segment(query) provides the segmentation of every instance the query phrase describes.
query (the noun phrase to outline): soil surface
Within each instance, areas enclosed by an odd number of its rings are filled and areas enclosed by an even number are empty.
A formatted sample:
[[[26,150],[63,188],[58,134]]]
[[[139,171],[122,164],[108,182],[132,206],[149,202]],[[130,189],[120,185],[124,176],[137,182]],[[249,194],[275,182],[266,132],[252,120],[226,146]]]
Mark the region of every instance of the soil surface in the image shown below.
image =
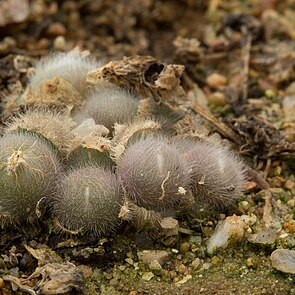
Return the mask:
[[[100,61],[102,67],[87,76],[88,82],[94,86],[99,79],[131,89],[146,99],[151,99],[168,113],[176,134],[204,138],[231,146],[247,165],[247,176],[243,197],[231,207],[215,210],[201,206],[188,214],[177,217],[178,224],[172,234],[156,236],[150,231],[140,230],[127,221],[122,222],[120,230],[112,235],[98,238],[56,233],[46,214],[35,224],[17,228],[2,226],[0,238],[0,294],[123,294],[135,295],[194,294],[295,294],[294,276],[295,270],[295,218],[295,0],[255,0],[221,0],[195,1],[191,0],[91,1],[1,0],[0,5],[0,69],[1,131],[10,116],[27,111],[27,105],[18,104],[18,99],[26,88],[38,60],[54,52],[77,50]],[[208,250],[209,241],[218,231],[227,241],[212,251]],[[284,249],[287,256],[275,258],[275,249]],[[147,109],[143,103],[142,113]],[[226,223],[229,228],[222,227]]]

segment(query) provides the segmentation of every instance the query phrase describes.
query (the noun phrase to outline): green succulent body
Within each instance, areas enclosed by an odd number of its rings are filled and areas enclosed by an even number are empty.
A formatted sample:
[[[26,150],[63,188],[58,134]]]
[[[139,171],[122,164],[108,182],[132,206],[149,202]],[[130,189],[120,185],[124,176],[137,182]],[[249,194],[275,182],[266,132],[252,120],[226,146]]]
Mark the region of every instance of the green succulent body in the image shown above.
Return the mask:
[[[81,122],[86,118],[93,118],[96,124],[100,124],[105,126],[110,130],[112,130],[115,123],[125,123],[129,121],[136,116],[138,108],[138,102],[134,96],[127,91],[119,88],[111,88],[101,89],[92,93],[89,97],[84,107],[81,111],[76,114],[75,118],[77,122]]]
[[[197,202],[206,205],[217,208],[223,208],[235,203],[235,202],[241,198],[241,194],[243,190],[243,185],[245,178],[245,166],[235,154],[226,148],[212,144],[201,142],[196,142],[193,148],[187,152],[185,156],[192,166],[192,184]]]
[[[74,170],[64,176],[59,186],[58,192],[55,197],[53,205],[54,210],[54,214],[57,219],[59,224],[65,229],[72,232],[76,231],[81,234],[88,233],[95,235],[100,235],[111,232],[118,226],[119,222],[118,217],[122,203],[122,196],[120,186],[116,177],[112,172],[96,167],[82,167],[82,168]]]
[[[69,155],[67,163],[67,167],[71,169],[89,165],[96,165],[103,168],[111,169],[113,168],[115,164],[110,157],[109,153],[106,151],[107,152],[102,152],[95,149],[83,147],[81,146],[71,152]]]
[[[43,139],[30,133],[6,133],[0,140],[0,194],[0,219],[2,224],[9,223],[18,223],[24,220],[33,221],[37,216],[35,213],[37,203],[42,198],[52,195],[56,182],[58,176],[61,170],[60,162],[54,149]]]

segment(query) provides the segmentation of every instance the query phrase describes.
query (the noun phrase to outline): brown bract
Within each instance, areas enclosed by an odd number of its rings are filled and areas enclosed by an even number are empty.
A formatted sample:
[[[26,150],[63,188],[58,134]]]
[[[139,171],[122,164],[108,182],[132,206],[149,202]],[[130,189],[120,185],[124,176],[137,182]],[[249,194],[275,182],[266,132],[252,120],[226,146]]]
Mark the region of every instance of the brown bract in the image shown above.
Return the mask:
[[[87,119],[82,122],[79,126],[72,130],[72,134],[74,138],[70,145],[68,147],[68,154],[74,150],[79,147],[83,147],[97,150],[101,152],[109,151],[111,147],[111,140],[104,136],[108,135],[109,130],[102,125],[96,125],[93,119]]]
[[[32,105],[46,106],[59,105],[64,105],[79,106],[83,100],[81,95],[73,85],[67,81],[58,76],[57,76],[50,80],[45,80],[41,82],[39,87],[35,91],[29,86],[25,93],[23,97],[25,104]]]
[[[105,65],[95,70],[91,71],[87,74],[86,81],[91,85],[95,85],[99,84],[104,80],[119,86],[124,86],[135,90],[141,97],[146,98],[151,96],[158,100],[164,99],[168,100],[177,96],[184,96],[184,91],[181,85],[180,78],[184,70],[184,65],[168,65],[158,62],[155,58],[148,56],[136,56],[134,57],[125,57],[121,60],[116,61],[112,61]]]
[[[7,124],[6,132],[14,131],[19,130],[25,130],[39,134],[46,138],[60,150],[64,152],[67,148],[72,142],[74,137],[71,131],[76,125],[66,112],[59,112],[43,108],[38,108],[29,110],[24,114],[19,114],[11,119]]]
[[[115,124],[113,141],[114,145],[112,151],[112,155],[115,160],[118,161],[124,152],[125,150],[129,140],[132,136],[138,132],[149,132],[147,131],[154,132],[159,131],[161,128],[161,124],[151,119],[146,119],[146,120],[139,118],[138,118],[128,124]]]

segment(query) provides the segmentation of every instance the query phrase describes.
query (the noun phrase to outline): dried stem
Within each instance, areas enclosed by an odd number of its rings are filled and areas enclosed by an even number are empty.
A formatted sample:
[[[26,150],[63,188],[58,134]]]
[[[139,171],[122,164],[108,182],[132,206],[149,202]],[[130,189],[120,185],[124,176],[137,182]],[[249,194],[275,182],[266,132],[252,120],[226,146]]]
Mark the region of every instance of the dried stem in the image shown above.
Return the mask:
[[[206,120],[220,133],[225,137],[231,140],[235,143],[239,145],[243,144],[242,143],[242,140],[237,133],[236,133],[223,123],[221,122],[210,112],[197,103],[194,103],[192,111],[196,113]]]

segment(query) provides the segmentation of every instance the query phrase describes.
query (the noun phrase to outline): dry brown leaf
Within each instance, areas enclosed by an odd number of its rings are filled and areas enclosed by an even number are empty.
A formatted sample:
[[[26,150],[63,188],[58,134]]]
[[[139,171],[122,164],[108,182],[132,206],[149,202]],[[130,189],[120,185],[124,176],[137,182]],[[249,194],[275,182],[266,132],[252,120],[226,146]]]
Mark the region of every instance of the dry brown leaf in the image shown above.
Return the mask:
[[[67,81],[58,76],[57,76],[50,80],[46,80],[42,81],[40,85],[36,90],[29,87],[24,93],[23,97],[25,104],[32,105],[46,106],[59,105],[63,105],[67,106],[69,105],[76,106],[80,106],[83,100],[82,96],[80,94],[74,86]]]
[[[178,96],[184,95],[184,91],[180,83],[180,78],[184,70],[184,66],[180,65],[168,65],[158,62],[155,58],[148,56],[137,56],[133,57],[125,57],[121,60],[117,61],[112,61],[105,65],[95,70],[89,72],[86,79],[91,86],[99,84],[103,81],[109,82],[113,84],[135,90],[142,98],[146,98],[153,97],[157,100],[165,99],[169,100]]]

